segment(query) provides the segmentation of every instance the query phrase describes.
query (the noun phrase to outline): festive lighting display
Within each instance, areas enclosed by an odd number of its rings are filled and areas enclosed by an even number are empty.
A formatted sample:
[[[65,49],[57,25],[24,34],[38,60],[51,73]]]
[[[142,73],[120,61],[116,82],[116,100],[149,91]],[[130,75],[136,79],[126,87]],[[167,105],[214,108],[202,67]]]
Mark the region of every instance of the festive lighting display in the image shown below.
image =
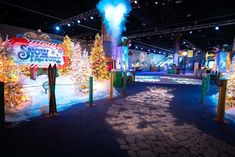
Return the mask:
[[[11,57],[10,49],[11,47],[7,44],[9,44],[7,41],[5,42],[4,43],[0,37],[0,82],[4,82],[5,84],[4,88],[5,100],[5,105],[10,108],[15,108],[13,109],[21,108],[23,107],[23,103],[29,100],[30,99],[26,96],[26,92],[24,88],[23,87],[23,80],[21,76],[22,75],[21,72],[22,68],[14,63],[14,61]]]
[[[71,41],[71,39],[66,35],[63,42],[64,47],[65,51],[65,56],[67,56],[68,62],[67,66],[66,67],[61,69],[60,72],[60,74],[64,75],[68,75],[71,69],[71,56],[73,44]]]
[[[227,85],[227,93],[226,104],[230,106],[233,106],[234,108],[235,104],[235,55],[232,60],[232,65],[230,67],[229,73],[229,77]]]
[[[87,93],[88,91],[88,85],[89,77],[91,74],[90,66],[89,65],[89,61],[88,52],[85,50],[82,52],[81,48],[80,43],[77,43],[74,47],[71,56],[71,70],[70,72],[73,77],[75,81],[76,86],[75,90],[76,90],[75,92],[79,94],[80,93]]]
[[[102,41],[99,34],[98,33],[95,37],[94,46],[92,49],[91,55],[90,58],[90,65],[92,70],[92,74],[96,79],[100,80],[107,79],[108,77],[108,72],[106,64],[106,60],[104,55],[103,44],[102,46]]]

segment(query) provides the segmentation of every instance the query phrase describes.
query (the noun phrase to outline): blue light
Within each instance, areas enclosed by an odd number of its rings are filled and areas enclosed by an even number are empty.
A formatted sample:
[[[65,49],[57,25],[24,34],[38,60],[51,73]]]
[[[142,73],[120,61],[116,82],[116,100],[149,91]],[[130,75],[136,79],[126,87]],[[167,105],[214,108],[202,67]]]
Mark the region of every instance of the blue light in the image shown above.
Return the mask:
[[[80,20],[76,20],[78,21],[76,22],[80,24],[82,22]]]
[[[59,28],[61,27],[57,26],[54,28],[58,31],[61,29]]]
[[[103,18],[105,24],[107,28],[113,39],[117,40],[125,29],[125,26],[126,18],[130,12],[131,10],[131,5],[129,1],[130,0],[100,0],[100,1],[97,5],[97,7]]]
[[[217,26],[216,25],[215,30],[219,30],[219,27]]]
[[[137,49],[138,49],[138,46],[134,47]]]

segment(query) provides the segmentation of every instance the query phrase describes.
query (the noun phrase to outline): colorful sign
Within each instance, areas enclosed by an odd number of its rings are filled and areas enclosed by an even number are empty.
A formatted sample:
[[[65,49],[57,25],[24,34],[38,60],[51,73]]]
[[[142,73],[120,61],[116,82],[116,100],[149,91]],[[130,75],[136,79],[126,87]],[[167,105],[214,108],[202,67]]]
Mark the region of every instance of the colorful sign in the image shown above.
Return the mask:
[[[188,55],[186,56],[192,58],[194,54],[193,55],[193,50],[188,50]]]
[[[31,40],[33,41],[21,42],[14,42],[12,45],[12,47],[13,53],[12,53],[14,60],[16,64],[26,65],[30,65],[35,64],[33,65],[38,65],[38,67],[48,67],[50,63],[51,64],[53,65],[55,64],[59,66],[62,66],[64,63],[64,52],[63,48],[55,44],[50,43],[41,41],[35,41]]]

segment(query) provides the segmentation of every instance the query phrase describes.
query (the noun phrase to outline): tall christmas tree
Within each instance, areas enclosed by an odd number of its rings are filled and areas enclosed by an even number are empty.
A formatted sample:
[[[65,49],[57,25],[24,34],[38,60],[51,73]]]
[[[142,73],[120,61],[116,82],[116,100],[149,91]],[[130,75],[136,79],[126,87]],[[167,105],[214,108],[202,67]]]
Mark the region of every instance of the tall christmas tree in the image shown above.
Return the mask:
[[[81,47],[79,43],[77,43],[74,47],[73,53],[71,55],[71,75],[72,75],[76,85],[75,92],[78,93],[87,93],[88,91],[88,83],[89,77],[91,74],[91,72],[89,64],[89,58],[88,53],[85,49],[82,53]]]
[[[230,106],[235,106],[235,55],[232,60],[232,65],[230,67],[229,73],[229,77],[227,85],[227,93],[226,104]]]
[[[5,89],[4,93],[5,99],[5,104],[7,107],[14,108],[19,108],[23,107],[23,103],[29,100],[30,99],[26,96],[26,92],[23,87],[23,80],[21,76],[21,68],[20,66],[15,64],[13,59],[11,57],[11,53],[9,44],[6,44],[9,42],[2,42],[2,39],[0,39],[0,82],[4,82],[5,84],[4,89]]]
[[[103,80],[108,78],[108,72],[105,58],[104,53],[102,42],[101,38],[100,37],[98,33],[95,37],[94,46],[93,46],[90,58],[90,65],[92,70],[92,74],[95,78],[99,80]]]
[[[80,88],[81,92],[86,93],[88,92],[89,82],[89,76],[91,76],[91,69],[89,64],[89,60],[88,51],[84,50],[82,53],[81,58],[79,71],[82,73],[82,76],[80,84]]]
[[[71,69],[70,73],[73,78],[75,81],[75,87],[76,93],[80,91],[80,84],[82,76],[82,74],[79,69],[80,69],[81,53],[81,47],[79,43],[77,43],[73,48],[71,55],[71,66],[70,64]]]
[[[73,49],[74,44],[68,36],[66,35],[63,42],[63,45],[65,49],[65,56],[67,57],[68,61],[67,66],[64,68],[60,70],[60,72],[62,75],[66,75],[69,74],[70,70],[71,72],[71,56]]]

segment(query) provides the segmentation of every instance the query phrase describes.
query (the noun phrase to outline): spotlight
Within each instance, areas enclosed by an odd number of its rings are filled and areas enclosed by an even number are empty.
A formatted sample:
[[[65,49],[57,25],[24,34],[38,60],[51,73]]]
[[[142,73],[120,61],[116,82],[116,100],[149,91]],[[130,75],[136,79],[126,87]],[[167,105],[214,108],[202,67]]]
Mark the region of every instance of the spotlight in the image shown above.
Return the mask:
[[[156,0],[155,2],[156,6],[158,3]]]
[[[69,27],[72,25],[69,23],[66,25]]]
[[[56,31],[59,31],[61,29],[59,28],[61,27],[57,26],[55,27]]]
[[[92,15],[91,17],[89,18],[93,20],[94,19]]]
[[[76,22],[80,24],[82,22],[80,20],[76,20],[78,21]]]
[[[192,34],[194,32],[191,31],[188,33]]]
[[[135,46],[136,49],[138,49],[138,46]]]
[[[216,25],[215,30],[219,30],[219,27],[217,26]]]
[[[135,0],[134,3],[137,4],[138,2],[139,1]]]

